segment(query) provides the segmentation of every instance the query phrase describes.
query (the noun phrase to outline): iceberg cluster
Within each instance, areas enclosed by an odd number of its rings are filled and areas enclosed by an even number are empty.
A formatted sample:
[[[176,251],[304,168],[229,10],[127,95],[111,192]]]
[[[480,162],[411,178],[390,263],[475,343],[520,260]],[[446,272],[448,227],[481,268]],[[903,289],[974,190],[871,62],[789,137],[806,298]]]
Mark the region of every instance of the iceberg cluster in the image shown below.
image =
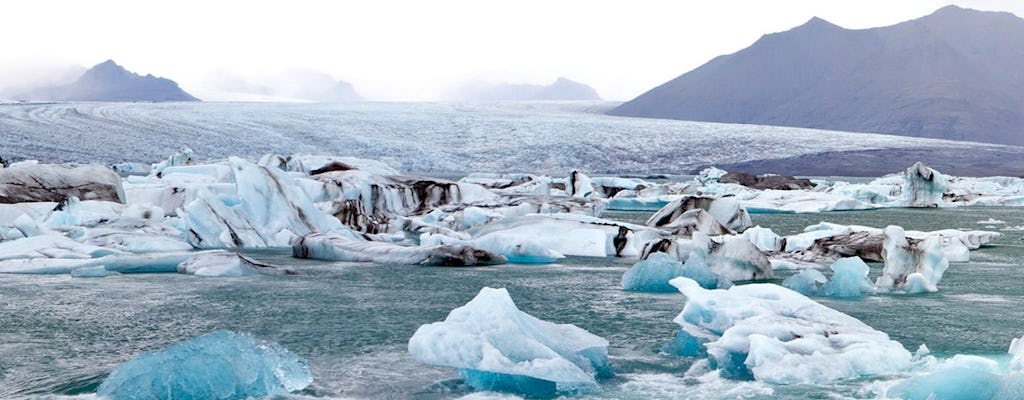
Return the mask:
[[[305,360],[276,343],[256,339],[249,335],[222,330],[197,337],[171,346],[164,350],[142,354],[123,364],[112,372],[98,388],[97,395],[116,400],[149,399],[243,399],[279,395],[304,389],[313,381]]]
[[[573,325],[560,325],[538,319],[519,310],[505,289],[485,288],[468,303],[453,310],[444,321],[420,326],[409,341],[408,349],[414,359],[422,363],[457,368],[460,374],[473,389],[512,392],[532,396],[547,396],[598,391],[597,378],[611,377],[613,373],[608,361],[608,341]]]
[[[673,346],[678,349],[699,350],[701,345],[706,353],[711,366],[724,377],[734,379],[751,379],[772,384],[823,384],[836,381],[896,375],[911,367],[912,356],[902,345],[854,318],[824,306],[794,291],[772,284],[754,284],[734,286],[727,290],[702,288],[697,282],[687,278],[676,278],[671,281],[687,298],[684,308],[674,321],[681,327],[676,343],[691,343],[690,346]]]

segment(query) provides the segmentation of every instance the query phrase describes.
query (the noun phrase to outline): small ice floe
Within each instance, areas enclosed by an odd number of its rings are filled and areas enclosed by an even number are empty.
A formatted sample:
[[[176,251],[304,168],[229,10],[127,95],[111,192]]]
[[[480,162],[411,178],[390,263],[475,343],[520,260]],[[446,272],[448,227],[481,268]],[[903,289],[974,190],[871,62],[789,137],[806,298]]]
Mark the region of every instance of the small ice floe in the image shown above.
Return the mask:
[[[977,224],[984,225],[1003,225],[1007,223],[1004,221],[995,219],[990,217],[991,218],[985,219],[987,220],[978,221]]]
[[[608,341],[571,324],[556,324],[538,319],[519,310],[506,290],[485,287],[468,303],[453,310],[444,321],[420,326],[409,341],[408,349],[414,359],[423,363],[456,368],[467,384],[475,389],[517,393],[529,396],[542,397],[591,392],[600,390],[596,379],[614,376],[608,360]]]

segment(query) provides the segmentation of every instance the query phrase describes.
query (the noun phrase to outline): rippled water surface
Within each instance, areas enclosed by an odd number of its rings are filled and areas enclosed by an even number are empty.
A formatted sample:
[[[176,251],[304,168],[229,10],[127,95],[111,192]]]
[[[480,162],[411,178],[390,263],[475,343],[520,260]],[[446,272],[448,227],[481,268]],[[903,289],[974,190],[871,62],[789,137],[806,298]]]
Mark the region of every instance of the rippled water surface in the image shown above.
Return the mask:
[[[611,361],[619,376],[602,382],[603,391],[589,397],[616,398],[871,398],[886,382],[857,381],[821,387],[801,386],[779,387],[754,383],[683,378],[693,360],[659,354],[656,350],[676,332],[672,321],[684,303],[682,295],[630,293],[619,290],[620,275],[633,263],[627,259],[570,258],[558,265],[534,266],[515,265],[467,269],[318,262],[294,259],[283,253],[254,253],[256,258],[297,269],[300,275],[283,277],[205,278],[173,274],[125,275],[96,279],[79,279],[66,276],[0,275],[0,398],[92,393],[109,371],[140,352],[161,349],[173,343],[218,329],[244,331],[279,343],[310,360],[315,383],[302,396],[324,397],[448,399],[470,394],[453,370],[416,364],[407,353],[406,342],[419,325],[444,319],[448,311],[469,301],[483,286],[506,287],[522,310],[549,321],[575,324],[611,341]],[[850,314],[887,333],[911,350],[926,342],[934,354],[1004,354],[1011,339],[1024,334],[1024,244],[1021,232],[1008,231],[995,245],[972,253],[972,262],[952,265],[940,285],[940,293],[914,296],[874,296],[857,301],[821,299],[824,304]],[[1024,210],[993,208],[888,210],[803,215],[754,215],[755,222],[785,235],[820,221],[877,226],[898,224],[910,229],[931,230],[943,228],[992,229],[1024,225]],[[611,213],[610,217],[643,221],[645,214]],[[976,223],[991,217],[1008,223],[987,228]],[[879,275],[879,266],[874,266],[871,277]]]

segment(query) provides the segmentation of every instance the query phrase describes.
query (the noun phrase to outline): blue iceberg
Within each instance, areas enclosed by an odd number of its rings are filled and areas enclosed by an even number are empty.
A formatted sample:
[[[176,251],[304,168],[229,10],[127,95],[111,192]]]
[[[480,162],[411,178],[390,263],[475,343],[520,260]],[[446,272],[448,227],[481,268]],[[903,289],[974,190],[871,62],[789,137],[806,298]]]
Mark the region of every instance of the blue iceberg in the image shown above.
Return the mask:
[[[98,388],[97,394],[114,400],[145,399],[239,399],[269,396],[302,390],[312,382],[306,361],[274,342],[258,340],[249,335],[220,330],[176,344],[161,351],[141,354],[114,370]]]
[[[822,296],[835,297],[859,297],[865,294],[874,293],[875,291],[874,287],[868,278],[869,267],[863,260],[858,257],[848,257],[837,260],[831,267],[833,274],[831,278],[825,283],[820,292]]]
[[[782,286],[806,296],[817,296],[821,288],[821,286],[827,282],[827,278],[819,271],[814,269],[805,269],[787,278],[782,282]]]
[[[423,363],[456,368],[468,385],[478,390],[511,392],[540,397],[591,392],[599,389],[596,379],[614,375],[608,361],[607,341],[576,326],[567,324],[556,324],[538,319],[518,310],[506,290],[485,287],[475,298],[465,305],[454,309],[444,321],[420,326],[409,341],[408,347],[413,359]]]
[[[637,263],[623,275],[621,283],[623,290],[646,292],[674,292],[678,290],[669,284],[670,280],[677,277],[686,277],[696,280],[703,288],[714,288],[718,286],[719,279],[707,266],[706,257],[697,252],[691,252],[686,262],[682,263],[673,256],[663,252],[654,252],[647,259]]]

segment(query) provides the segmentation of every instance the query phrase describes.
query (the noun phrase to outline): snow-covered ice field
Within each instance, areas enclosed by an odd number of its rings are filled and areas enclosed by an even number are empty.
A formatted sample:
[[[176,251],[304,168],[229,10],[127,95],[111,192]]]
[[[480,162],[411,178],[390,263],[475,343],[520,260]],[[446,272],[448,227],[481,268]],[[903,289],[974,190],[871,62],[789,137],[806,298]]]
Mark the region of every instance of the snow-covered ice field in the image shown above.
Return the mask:
[[[346,155],[380,160],[407,172],[453,174],[472,172],[530,172],[562,175],[575,168],[590,173],[647,174],[654,173],[687,174],[705,166],[788,158],[825,153],[890,149],[951,149],[962,155],[990,151],[1005,152],[1012,147],[928,139],[793,128],[613,117],[600,114],[612,103],[467,103],[361,103],[333,104],[259,103],[90,103],[0,104],[0,157],[7,159],[36,159],[46,162],[154,162],[185,146],[191,146],[200,160],[222,159],[232,155],[254,159],[266,153]],[[899,160],[886,172],[905,167],[917,160]]]

